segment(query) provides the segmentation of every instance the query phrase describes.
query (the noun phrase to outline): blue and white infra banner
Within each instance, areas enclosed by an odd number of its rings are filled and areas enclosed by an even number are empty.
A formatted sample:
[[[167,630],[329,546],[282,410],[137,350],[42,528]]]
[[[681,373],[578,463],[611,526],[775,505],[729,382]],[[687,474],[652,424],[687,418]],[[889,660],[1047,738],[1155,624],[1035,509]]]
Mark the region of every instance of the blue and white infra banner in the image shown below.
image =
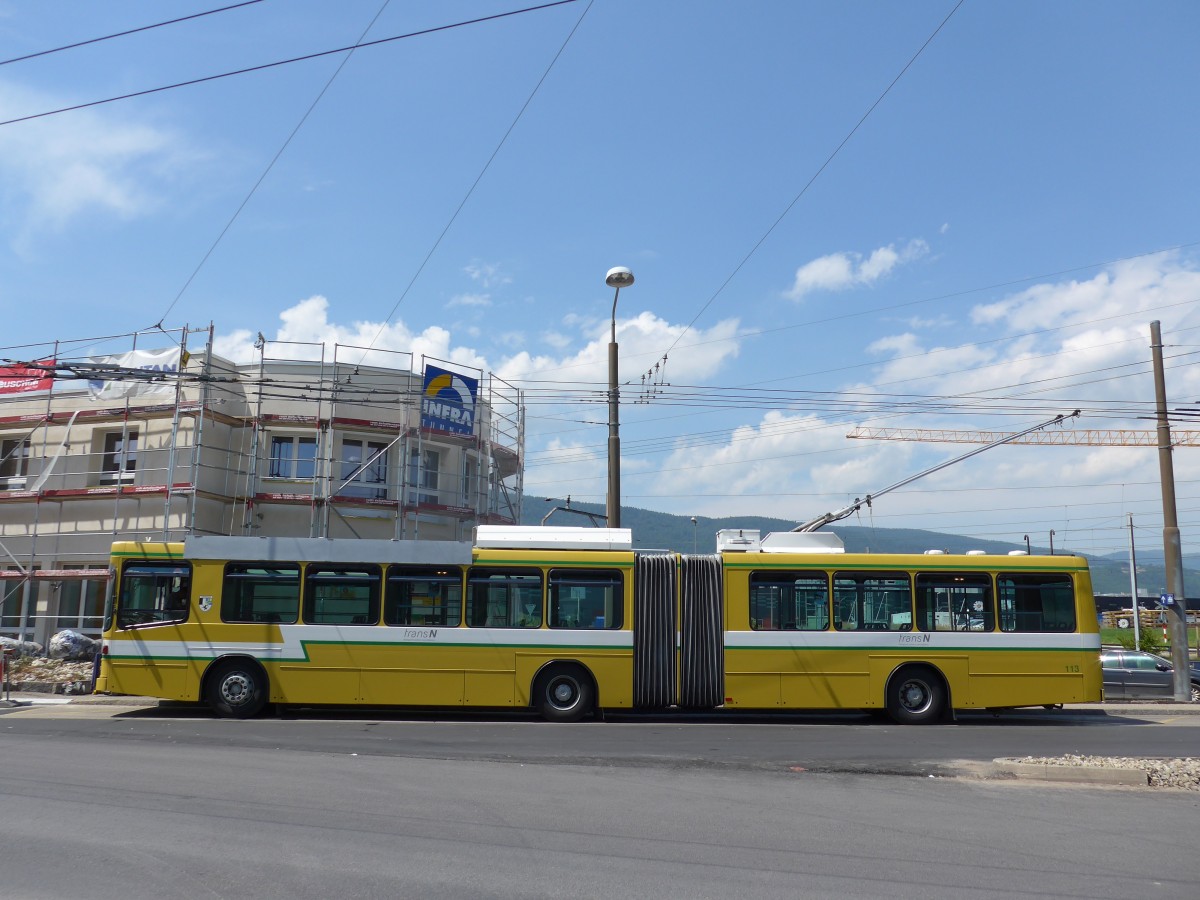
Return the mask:
[[[421,411],[421,427],[466,435],[473,435],[478,387],[477,379],[444,370],[435,366],[425,365],[424,386]]]

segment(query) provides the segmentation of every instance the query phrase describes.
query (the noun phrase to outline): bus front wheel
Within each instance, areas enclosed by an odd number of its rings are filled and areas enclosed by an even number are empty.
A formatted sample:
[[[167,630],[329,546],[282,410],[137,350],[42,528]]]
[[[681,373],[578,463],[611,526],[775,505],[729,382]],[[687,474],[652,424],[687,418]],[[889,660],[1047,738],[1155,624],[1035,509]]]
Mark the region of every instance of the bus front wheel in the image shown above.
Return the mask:
[[[212,708],[222,717],[251,718],[263,709],[267,699],[267,686],[265,676],[256,664],[242,659],[220,663],[210,672],[207,683],[206,699]]]
[[[541,674],[535,683],[534,703],[540,715],[549,722],[577,722],[592,710],[594,702],[593,689],[588,676],[576,666],[554,666]]]
[[[946,690],[939,676],[931,669],[920,665],[902,669],[894,673],[888,684],[886,700],[886,708],[889,716],[898,724],[928,724],[941,720],[946,710]]]

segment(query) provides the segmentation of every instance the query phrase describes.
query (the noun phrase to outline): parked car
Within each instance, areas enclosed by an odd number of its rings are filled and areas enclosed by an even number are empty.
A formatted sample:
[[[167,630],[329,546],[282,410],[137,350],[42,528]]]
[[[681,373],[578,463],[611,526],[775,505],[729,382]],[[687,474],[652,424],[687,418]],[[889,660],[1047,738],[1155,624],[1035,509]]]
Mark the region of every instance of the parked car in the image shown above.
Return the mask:
[[[1174,695],[1174,670],[1171,662],[1155,654],[1142,651],[1124,650],[1103,650],[1101,654],[1104,692],[1106,700],[1131,699],[1171,699]],[[1190,674],[1190,701],[1200,703],[1200,663],[1192,663]]]

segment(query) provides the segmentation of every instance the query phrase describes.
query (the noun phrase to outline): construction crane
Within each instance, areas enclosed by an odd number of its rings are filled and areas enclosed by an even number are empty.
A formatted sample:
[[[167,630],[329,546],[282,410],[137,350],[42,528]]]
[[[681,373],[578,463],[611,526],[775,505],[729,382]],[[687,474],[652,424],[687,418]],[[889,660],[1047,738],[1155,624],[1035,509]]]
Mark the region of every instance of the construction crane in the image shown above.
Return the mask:
[[[847,433],[848,438],[857,439],[952,443],[989,444],[1008,438],[1008,444],[1094,446],[1106,447],[1119,446],[1158,447],[1158,436],[1155,430],[1120,429],[1116,430],[1085,429],[1037,431],[1023,434],[1007,432],[934,429],[879,428],[860,426]],[[1176,430],[1171,432],[1171,446],[1188,447],[1200,446],[1200,430]]]

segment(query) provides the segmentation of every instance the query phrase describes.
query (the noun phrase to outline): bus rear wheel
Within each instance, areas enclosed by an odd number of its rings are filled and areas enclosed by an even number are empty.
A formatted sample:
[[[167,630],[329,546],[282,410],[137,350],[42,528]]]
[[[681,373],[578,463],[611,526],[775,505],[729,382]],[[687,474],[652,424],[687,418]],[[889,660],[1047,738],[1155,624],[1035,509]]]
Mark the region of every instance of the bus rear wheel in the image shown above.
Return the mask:
[[[251,718],[262,710],[267,700],[267,684],[265,676],[256,664],[247,660],[234,660],[217,664],[207,678],[206,700],[219,716],[235,718]]]
[[[576,666],[553,666],[538,677],[534,691],[534,703],[540,715],[549,722],[577,722],[593,709],[594,693],[591,682],[585,673]]]
[[[912,666],[897,671],[889,681],[885,702],[888,715],[898,724],[930,724],[940,720],[946,712],[946,693],[944,685],[939,676],[932,669],[922,666]]]

